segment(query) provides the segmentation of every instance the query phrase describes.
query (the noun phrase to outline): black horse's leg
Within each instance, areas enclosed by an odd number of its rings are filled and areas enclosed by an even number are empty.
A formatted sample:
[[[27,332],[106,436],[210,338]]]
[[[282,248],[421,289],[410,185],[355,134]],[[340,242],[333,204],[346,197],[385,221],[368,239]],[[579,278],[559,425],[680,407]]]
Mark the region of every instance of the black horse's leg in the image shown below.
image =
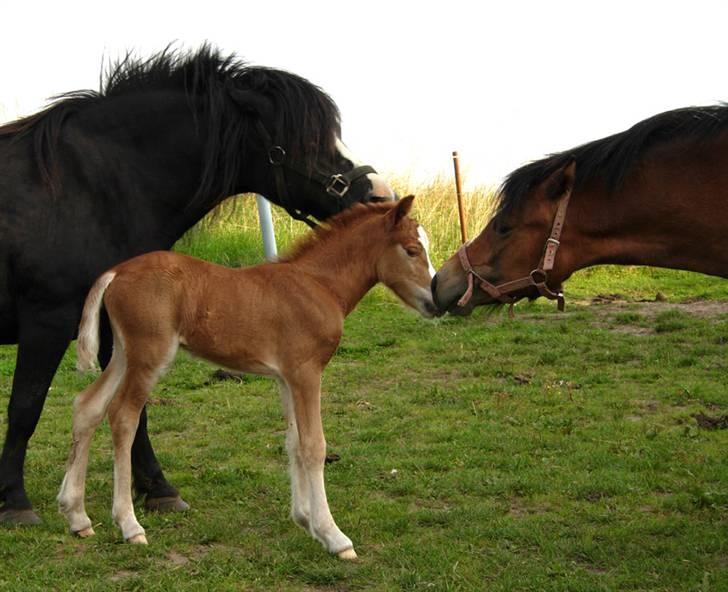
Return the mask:
[[[152,447],[147,430],[147,415],[145,406],[142,411],[132,448],[132,469],[135,489],[137,493],[145,497],[145,507],[150,510],[165,511],[184,511],[189,509],[189,505],[180,497],[178,491],[166,480]],[[100,338],[99,362],[102,368],[106,367],[111,358],[113,338],[107,316],[104,311],[102,315]]]
[[[40,522],[25,491],[23,472],[28,442],[36,427],[53,377],[73,334],[75,316],[69,311],[54,311],[53,314],[22,315],[20,319],[20,331],[15,372],[8,409],[8,425],[5,442],[0,460],[0,523],[13,524],[34,524]]]
[[[177,491],[165,478],[152,448],[147,431],[147,415],[145,406],[142,410],[131,453],[132,457],[132,469],[135,489],[139,493],[145,495],[145,508],[149,510],[162,511],[185,511],[189,509],[189,505],[180,497]]]

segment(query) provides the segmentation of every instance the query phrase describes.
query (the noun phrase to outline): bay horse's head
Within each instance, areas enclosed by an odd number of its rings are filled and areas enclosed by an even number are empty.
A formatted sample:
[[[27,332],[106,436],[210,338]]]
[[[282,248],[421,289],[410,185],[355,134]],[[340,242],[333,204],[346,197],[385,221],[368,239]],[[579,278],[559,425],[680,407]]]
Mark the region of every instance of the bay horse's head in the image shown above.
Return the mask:
[[[303,78],[287,72],[266,68],[249,68],[241,81],[242,87],[230,91],[230,95],[243,116],[248,120],[247,129],[255,140],[245,146],[246,156],[254,162],[254,185],[265,188],[257,191],[282,206],[295,218],[304,219],[307,214],[323,220],[358,202],[390,201],[396,199],[395,193],[373,167],[359,162],[340,139],[340,125],[338,109],[332,99],[319,88]]]
[[[498,211],[477,237],[465,245],[445,262],[433,278],[432,285],[433,298],[440,311],[458,314],[470,314],[475,306],[488,304],[511,303],[523,298],[535,299],[540,296],[556,299],[562,304],[561,284],[568,276],[562,251],[555,257],[559,244],[559,238],[575,177],[575,163],[571,162],[553,171],[534,185],[526,188],[516,199],[506,194],[509,190],[508,182],[502,187]]]

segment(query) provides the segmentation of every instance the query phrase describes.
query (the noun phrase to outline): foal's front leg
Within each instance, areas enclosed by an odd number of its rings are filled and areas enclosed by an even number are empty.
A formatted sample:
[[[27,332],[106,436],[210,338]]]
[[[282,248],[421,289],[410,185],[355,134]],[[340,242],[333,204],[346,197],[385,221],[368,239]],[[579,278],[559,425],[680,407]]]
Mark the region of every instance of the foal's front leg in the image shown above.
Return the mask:
[[[300,510],[309,505],[309,520],[308,529],[311,535],[322,543],[330,553],[336,554],[342,559],[356,559],[352,541],[338,528],[331,514],[326,496],[324,481],[324,470],[326,446],[320,412],[320,370],[303,369],[299,368],[294,375],[285,377],[295,418],[295,428],[298,433],[298,442],[289,446],[289,454],[294,454],[296,458],[295,468],[301,472],[294,477],[294,462],[291,463],[293,495],[294,505],[298,495],[301,503]],[[300,494],[296,493],[296,487],[300,488]],[[292,510],[295,518],[296,506]],[[289,436],[291,430],[289,421]]]

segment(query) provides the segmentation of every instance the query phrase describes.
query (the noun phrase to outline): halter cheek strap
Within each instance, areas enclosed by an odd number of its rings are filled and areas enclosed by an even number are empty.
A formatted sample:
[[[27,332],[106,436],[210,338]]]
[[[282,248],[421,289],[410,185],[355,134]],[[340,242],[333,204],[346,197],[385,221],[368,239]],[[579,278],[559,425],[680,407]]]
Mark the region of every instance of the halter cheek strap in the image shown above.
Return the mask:
[[[472,296],[474,288],[474,278],[478,279],[480,288],[494,299],[509,306],[509,317],[513,319],[514,313],[513,308],[517,298],[511,295],[527,287],[535,287],[541,296],[557,301],[557,306],[560,311],[564,311],[565,303],[563,293],[552,291],[547,284],[548,274],[553,268],[560,243],[559,239],[562,231],[571,194],[571,188],[561,198],[553,221],[550,234],[546,241],[541,259],[537,267],[527,276],[497,285],[490,283],[473,269],[467,254],[467,249],[469,242],[462,245],[457,253],[461,264],[467,275],[467,289],[456,305],[461,307],[465,306]]]
[[[274,142],[261,120],[256,120],[258,131],[268,147],[268,162],[273,168],[277,195],[281,206],[295,219],[303,221],[313,229],[318,225],[302,211],[294,207],[288,193],[284,170],[285,168],[324,187],[325,191],[340,202],[340,210],[351,204],[343,202],[345,194],[349,191],[351,184],[359,178],[377,171],[369,165],[362,165],[345,172],[328,175],[315,171],[308,171],[287,159],[286,150]]]

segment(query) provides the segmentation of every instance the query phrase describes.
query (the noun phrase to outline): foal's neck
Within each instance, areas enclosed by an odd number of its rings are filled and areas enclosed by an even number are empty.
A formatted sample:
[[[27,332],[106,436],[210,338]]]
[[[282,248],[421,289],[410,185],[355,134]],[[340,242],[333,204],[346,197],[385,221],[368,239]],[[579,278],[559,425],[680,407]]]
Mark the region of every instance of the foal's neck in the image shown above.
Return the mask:
[[[332,294],[341,307],[344,316],[348,315],[371,288],[378,282],[377,263],[385,237],[378,237],[376,232],[372,232],[374,224],[361,223],[354,228],[338,232],[336,237],[315,246],[290,262],[302,271],[313,278]]]

